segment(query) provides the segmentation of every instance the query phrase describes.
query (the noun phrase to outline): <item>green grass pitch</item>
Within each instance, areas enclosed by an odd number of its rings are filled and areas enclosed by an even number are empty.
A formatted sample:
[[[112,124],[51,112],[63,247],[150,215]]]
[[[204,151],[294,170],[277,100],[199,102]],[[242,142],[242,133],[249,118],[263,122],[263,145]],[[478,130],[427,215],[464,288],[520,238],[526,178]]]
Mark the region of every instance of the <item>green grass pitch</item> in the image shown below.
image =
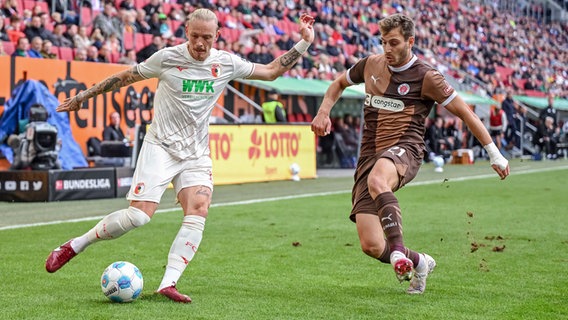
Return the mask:
[[[567,192],[568,170],[565,161],[555,163],[556,169],[544,170],[545,165],[519,161],[512,163],[513,174],[501,182],[485,162],[471,166],[446,166],[445,174],[435,174],[429,165],[424,166],[415,183],[397,192],[403,214],[405,242],[408,247],[431,254],[439,265],[429,278],[426,293],[420,296],[405,295],[407,283],[399,284],[391,268],[364,255],[360,249],[354,224],[347,217],[350,207],[351,178],[322,178],[297,182],[290,181],[218,187],[199,251],[178,283],[179,290],[190,295],[194,302],[188,305],[176,304],[154,294],[163,274],[168,250],[180,224],[182,215],[179,210],[157,213],[150,223],[116,240],[103,242],[91,246],[57,273],[47,274],[43,263],[51,250],[65,241],[88,230],[97,220],[50,224],[11,229],[6,226],[105,214],[126,205],[125,199],[34,204],[0,204],[0,214],[3,218],[0,234],[0,306],[0,319],[387,319],[568,319],[568,228]],[[144,277],[145,284],[142,296],[131,304],[113,304],[104,297],[100,288],[100,276],[106,266],[117,260],[130,261],[139,267]],[[226,205],[222,203],[273,197],[271,201]],[[172,195],[167,195],[161,208],[173,203]],[[476,179],[461,181],[461,177],[487,175]],[[300,198],[294,195],[314,193]]]

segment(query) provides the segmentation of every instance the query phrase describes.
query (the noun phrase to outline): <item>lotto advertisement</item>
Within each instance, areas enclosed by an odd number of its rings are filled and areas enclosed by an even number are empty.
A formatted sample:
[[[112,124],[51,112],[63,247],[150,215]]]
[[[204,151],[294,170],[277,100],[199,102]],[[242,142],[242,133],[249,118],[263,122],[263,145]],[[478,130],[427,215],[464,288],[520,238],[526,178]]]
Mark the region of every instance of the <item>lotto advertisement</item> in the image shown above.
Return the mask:
[[[309,125],[220,125],[210,127],[210,146],[213,163],[213,176],[215,185],[292,179],[294,172],[290,168],[299,169],[298,178],[316,178],[315,138]]]

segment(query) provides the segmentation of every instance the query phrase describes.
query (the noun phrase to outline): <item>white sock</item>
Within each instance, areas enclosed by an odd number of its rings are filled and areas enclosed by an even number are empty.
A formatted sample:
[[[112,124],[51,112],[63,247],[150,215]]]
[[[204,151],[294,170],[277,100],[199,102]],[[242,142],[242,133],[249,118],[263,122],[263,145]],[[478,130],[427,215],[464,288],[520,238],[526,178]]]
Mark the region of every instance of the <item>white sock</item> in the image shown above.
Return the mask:
[[[415,266],[415,271],[418,273],[426,273],[427,271],[427,267],[425,259],[423,254],[419,254],[419,262],[417,266]]]
[[[140,209],[130,206],[129,208],[116,211],[107,215],[85,234],[72,240],[71,246],[76,253],[80,253],[89,245],[101,240],[115,239],[121,236],[131,230],[147,223],[150,221],[150,217]]]
[[[165,274],[157,291],[169,286],[175,285],[181,276],[187,265],[193,258],[197,250],[202,239],[205,221],[206,219],[203,217],[195,215],[187,215],[189,216],[184,216],[182,225],[171,246],[168,257],[168,261]]]
[[[390,257],[391,264],[394,266],[397,261],[402,258],[406,258],[405,254],[399,251],[392,251]]]

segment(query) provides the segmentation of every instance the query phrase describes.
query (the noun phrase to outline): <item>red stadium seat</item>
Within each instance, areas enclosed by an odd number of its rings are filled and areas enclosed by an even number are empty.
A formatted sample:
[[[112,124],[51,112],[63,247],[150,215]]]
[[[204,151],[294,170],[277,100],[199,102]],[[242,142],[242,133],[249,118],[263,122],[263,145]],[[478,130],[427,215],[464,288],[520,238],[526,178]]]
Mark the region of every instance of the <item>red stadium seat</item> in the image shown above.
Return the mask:
[[[24,0],[23,3],[24,9],[33,10],[33,9],[35,6],[39,6],[41,7],[43,12],[48,13],[49,13],[49,8],[48,10],[47,2],[30,0]]]
[[[90,26],[92,23],[93,18],[92,9],[88,7],[81,7],[81,14],[80,18],[81,20],[81,25],[86,26]]]
[[[59,58],[68,61],[72,61],[74,57],[73,50],[72,48],[66,47],[59,47]]]
[[[123,37],[123,46],[125,50],[129,50],[135,48],[134,43],[135,32],[124,32]]]
[[[140,33],[135,33],[134,36],[134,47],[136,51],[138,51],[144,47],[146,46],[145,41],[144,34]]]
[[[118,52],[111,52],[110,57],[110,62],[113,63],[118,63],[119,58],[120,60],[121,54]]]

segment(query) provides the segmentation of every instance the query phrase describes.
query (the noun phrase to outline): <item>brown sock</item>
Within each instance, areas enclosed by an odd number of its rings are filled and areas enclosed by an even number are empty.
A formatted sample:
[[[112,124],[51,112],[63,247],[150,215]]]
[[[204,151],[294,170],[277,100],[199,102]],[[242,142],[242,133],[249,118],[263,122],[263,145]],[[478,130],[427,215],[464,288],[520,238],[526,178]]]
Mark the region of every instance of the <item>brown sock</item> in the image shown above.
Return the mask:
[[[402,228],[401,220],[402,220],[400,207],[399,206],[398,201],[393,192],[385,192],[378,195],[375,200],[374,200],[378,209],[378,213],[382,227],[386,237],[386,239],[391,251],[398,251],[405,254],[405,248],[403,243]]]

